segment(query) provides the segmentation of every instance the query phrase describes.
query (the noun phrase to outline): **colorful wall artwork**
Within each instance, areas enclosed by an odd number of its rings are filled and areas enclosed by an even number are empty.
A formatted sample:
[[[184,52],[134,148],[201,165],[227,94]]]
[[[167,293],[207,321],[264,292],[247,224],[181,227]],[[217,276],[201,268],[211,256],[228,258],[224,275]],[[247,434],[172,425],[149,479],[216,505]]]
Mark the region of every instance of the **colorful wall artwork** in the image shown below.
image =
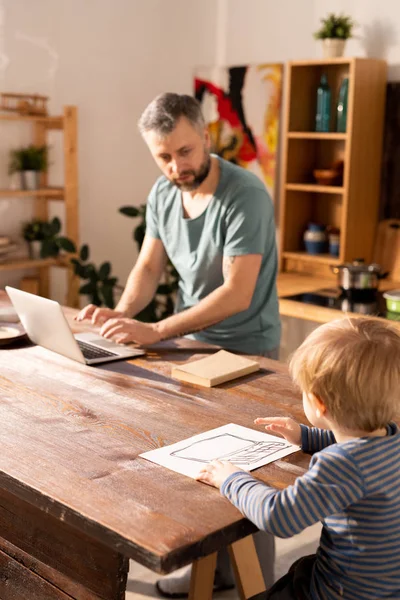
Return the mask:
[[[263,180],[273,200],[274,200],[277,171],[278,148],[282,86],[283,64],[263,64],[255,66],[197,68],[195,72],[195,95],[201,104],[211,137],[213,152],[232,162],[252,171]]]

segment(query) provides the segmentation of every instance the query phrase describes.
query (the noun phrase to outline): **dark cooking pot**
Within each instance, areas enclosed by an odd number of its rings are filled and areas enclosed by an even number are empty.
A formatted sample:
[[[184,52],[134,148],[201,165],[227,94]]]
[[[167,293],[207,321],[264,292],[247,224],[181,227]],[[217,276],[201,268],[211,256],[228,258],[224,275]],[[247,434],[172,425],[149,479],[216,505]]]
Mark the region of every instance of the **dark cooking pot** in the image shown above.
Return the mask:
[[[338,276],[337,281],[338,286],[344,290],[348,291],[355,290],[377,290],[378,288],[379,280],[387,277],[388,272],[384,273],[379,265],[373,263],[371,264],[366,264],[363,260],[359,259],[349,263],[344,263],[340,265],[331,265],[331,270]]]

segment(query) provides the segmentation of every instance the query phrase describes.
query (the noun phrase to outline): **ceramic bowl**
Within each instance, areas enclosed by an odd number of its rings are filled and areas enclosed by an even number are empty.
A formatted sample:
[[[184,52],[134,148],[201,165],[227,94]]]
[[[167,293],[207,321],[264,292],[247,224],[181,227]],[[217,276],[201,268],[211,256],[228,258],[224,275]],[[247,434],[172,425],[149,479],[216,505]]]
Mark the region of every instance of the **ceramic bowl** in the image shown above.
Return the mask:
[[[314,177],[318,184],[323,185],[338,185],[340,177],[340,173],[335,169],[314,169],[313,172]]]

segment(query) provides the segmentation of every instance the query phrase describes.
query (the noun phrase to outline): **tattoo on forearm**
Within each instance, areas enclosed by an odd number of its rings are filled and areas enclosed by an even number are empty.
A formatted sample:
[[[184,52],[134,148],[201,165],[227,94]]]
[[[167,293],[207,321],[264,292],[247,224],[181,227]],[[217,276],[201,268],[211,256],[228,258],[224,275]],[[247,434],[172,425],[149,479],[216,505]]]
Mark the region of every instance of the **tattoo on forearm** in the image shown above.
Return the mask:
[[[236,258],[236,256],[224,256],[223,259],[222,267],[224,282],[228,279],[230,272],[232,266]]]
[[[162,340],[163,341],[179,337],[183,337],[187,335],[201,331],[218,323],[222,320],[220,319],[210,322],[208,322],[207,325],[200,326],[195,328],[195,327],[175,333],[172,335],[164,337],[163,335]]]

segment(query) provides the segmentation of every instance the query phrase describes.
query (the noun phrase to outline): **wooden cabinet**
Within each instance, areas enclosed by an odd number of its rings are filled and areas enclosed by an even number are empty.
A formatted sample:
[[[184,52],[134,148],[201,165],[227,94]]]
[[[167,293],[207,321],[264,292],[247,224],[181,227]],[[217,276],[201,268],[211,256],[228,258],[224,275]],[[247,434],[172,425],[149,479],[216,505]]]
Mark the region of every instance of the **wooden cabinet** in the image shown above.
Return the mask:
[[[285,272],[299,272],[322,276],[333,276],[328,266],[361,257],[371,262],[378,215],[379,195],[387,68],[386,62],[381,60],[357,58],[340,58],[336,59],[295,62],[288,63],[286,73],[286,93],[281,170],[280,223],[280,271]],[[316,222],[340,229],[340,257],[335,257],[327,253],[312,255],[305,252],[303,236],[309,222]],[[315,133],[316,95],[322,74],[326,74],[331,91],[331,108],[330,133]],[[336,133],[336,107],[340,86],[344,77],[349,79],[348,96],[347,125],[345,133]],[[344,161],[343,179],[336,185],[317,185],[312,170],[328,168],[337,161]]]
[[[65,235],[75,242],[77,246],[79,242],[78,213],[78,179],[77,156],[77,106],[65,106],[62,116],[47,117],[25,116],[14,114],[0,114],[0,126],[6,126],[6,121],[20,121],[32,126],[32,142],[36,145],[47,145],[47,133],[52,130],[59,130],[63,136],[64,186],[59,188],[49,188],[47,184],[47,173],[41,174],[40,190],[0,190],[0,198],[13,198],[22,200],[31,196],[34,200],[34,214],[36,219],[49,220],[49,201],[63,201],[65,205],[65,220],[64,227]],[[78,294],[79,282],[71,269],[69,260],[60,258],[32,259],[22,257],[10,259],[0,263],[0,272],[33,269],[37,272],[35,276],[26,279],[28,292],[36,290],[42,296],[49,297],[49,267],[57,266],[68,269],[68,282],[66,303],[70,306],[78,307]]]

